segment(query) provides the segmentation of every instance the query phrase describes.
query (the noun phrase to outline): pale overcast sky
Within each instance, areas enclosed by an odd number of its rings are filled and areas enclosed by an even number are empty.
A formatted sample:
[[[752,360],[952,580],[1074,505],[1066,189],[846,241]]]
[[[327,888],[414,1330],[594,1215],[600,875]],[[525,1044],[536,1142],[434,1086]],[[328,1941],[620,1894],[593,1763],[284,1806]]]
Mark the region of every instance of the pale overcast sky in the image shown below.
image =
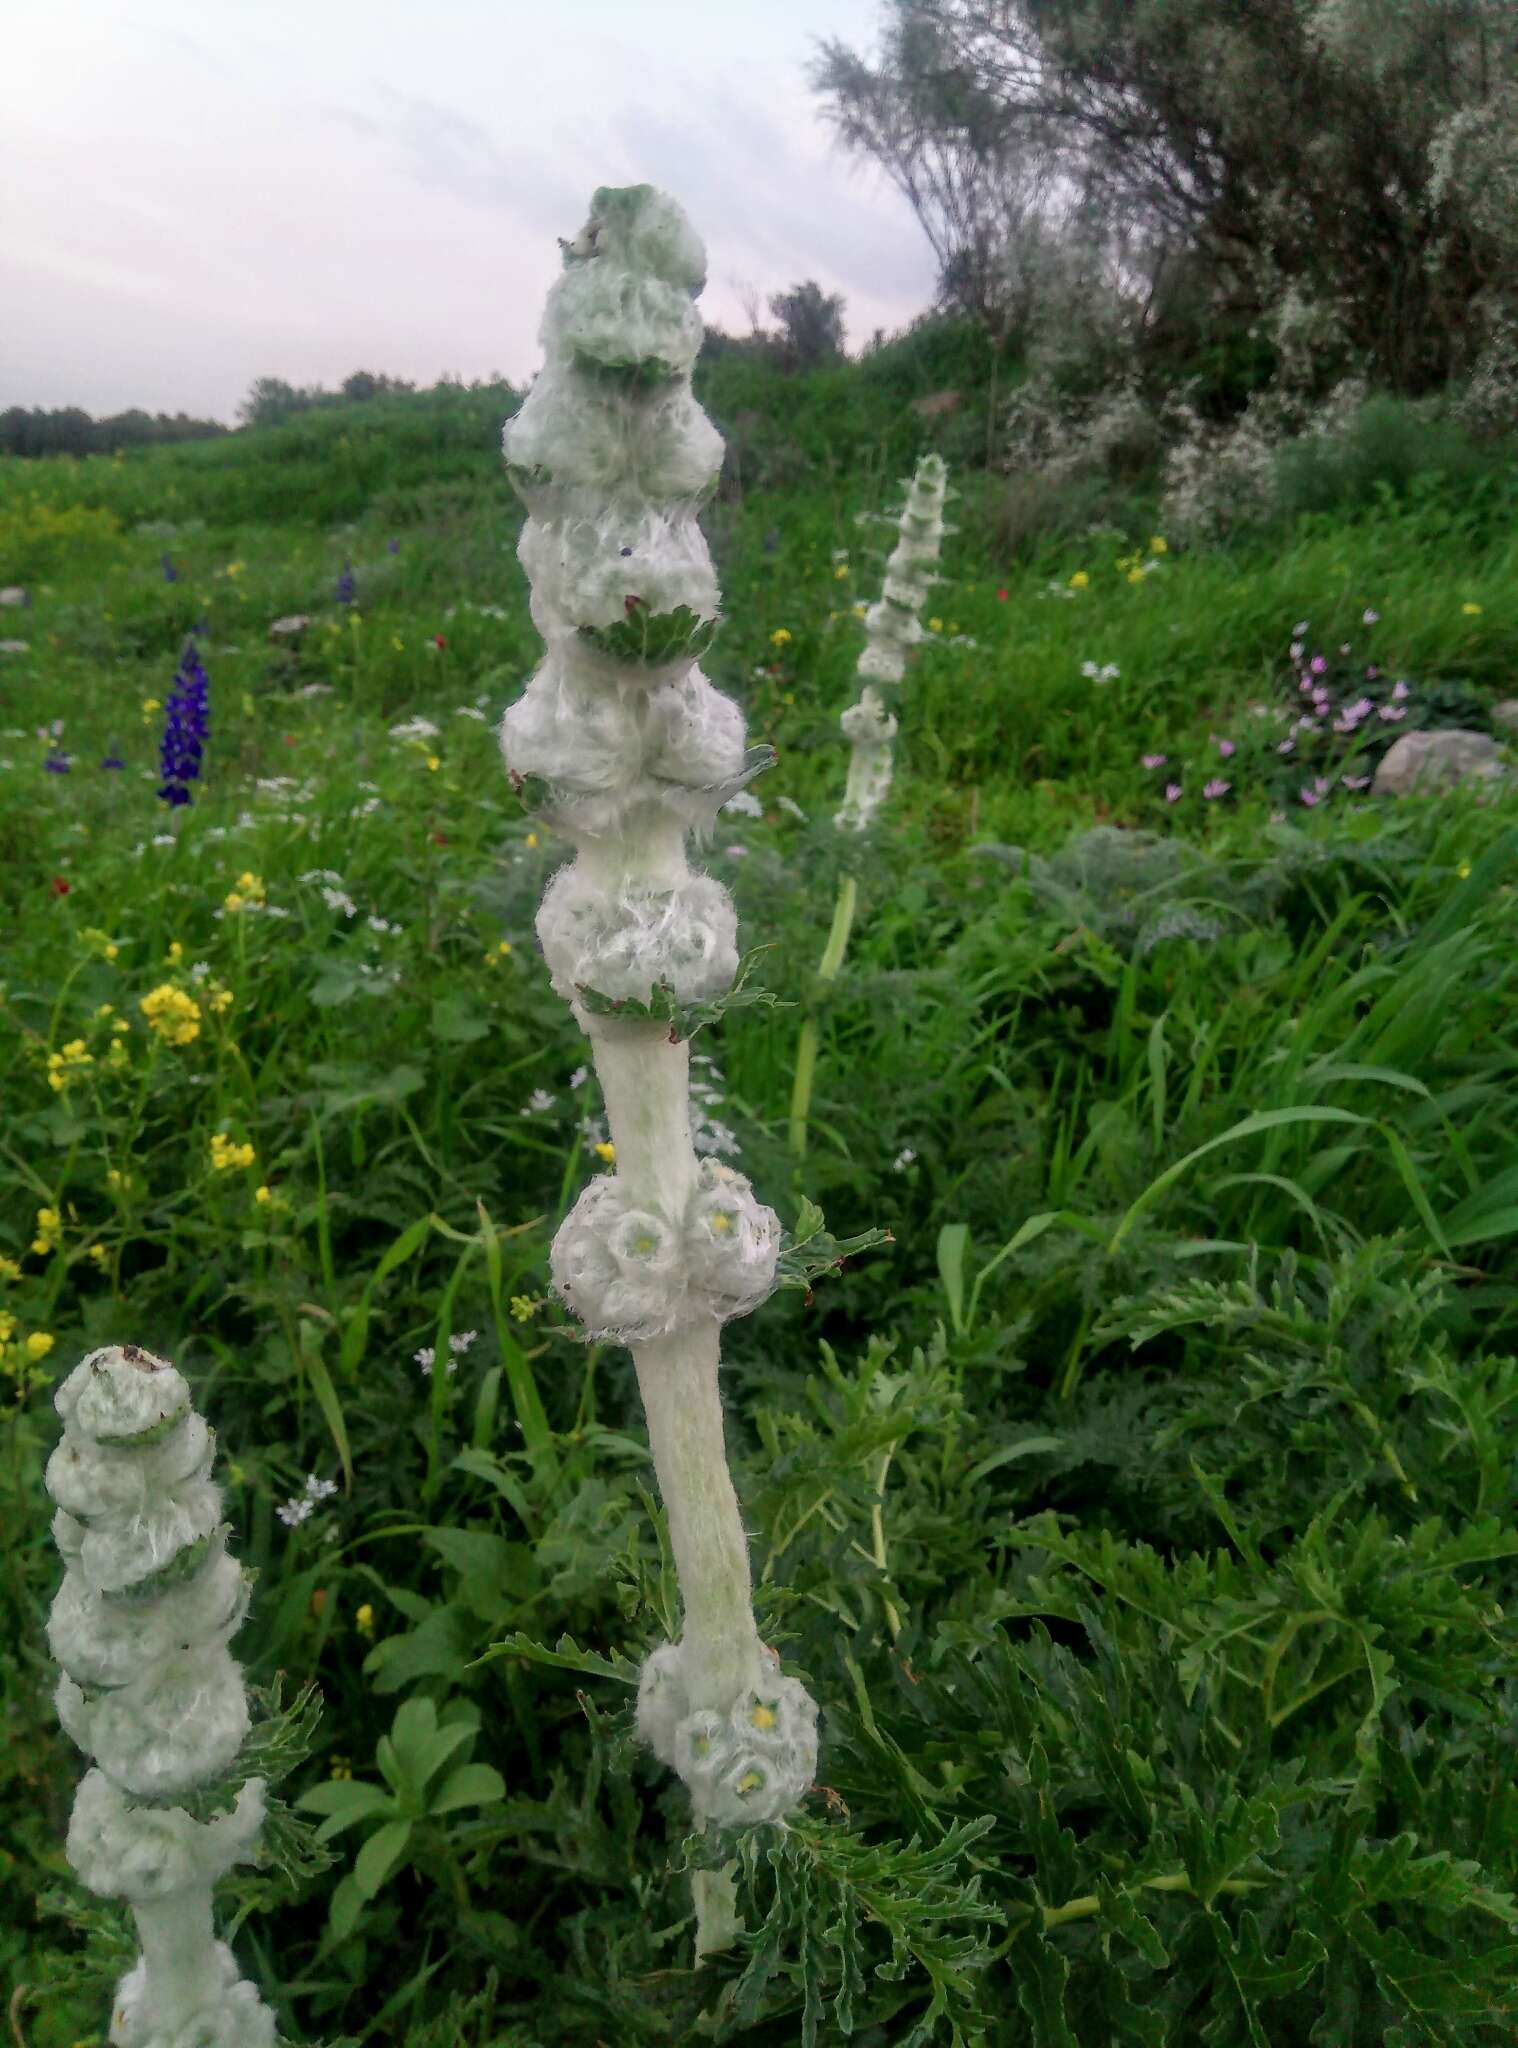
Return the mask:
[[[332,386],[357,367],[430,382],[440,374],[529,376],[539,358],[535,335],[544,293],[558,268],[556,237],[575,233],[595,185],[652,181],[680,199],[709,246],[710,283],[701,303],[708,322],[746,332],[742,287],[767,295],[810,276],[845,296],[851,341],[904,324],[932,298],[933,260],[907,206],[876,172],[837,151],[804,81],[817,38],[832,35],[874,49],[881,0],[315,0],[10,0],[2,32],[5,115],[0,127],[0,405],[81,405],[97,415],[134,406],[230,418],[257,375]]]

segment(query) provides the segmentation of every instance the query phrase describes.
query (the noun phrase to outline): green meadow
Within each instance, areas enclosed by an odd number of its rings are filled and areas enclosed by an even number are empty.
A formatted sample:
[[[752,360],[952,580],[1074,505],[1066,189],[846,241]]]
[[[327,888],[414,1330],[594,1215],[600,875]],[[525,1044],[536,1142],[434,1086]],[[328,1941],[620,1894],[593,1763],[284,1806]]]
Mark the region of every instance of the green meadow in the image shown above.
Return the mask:
[[[1518,1259],[1518,781],[1395,800],[1365,786],[1391,739],[1420,725],[1481,725],[1518,687],[1518,474],[1373,414],[1343,461],[1300,475],[1277,524],[1207,549],[1165,535],[1152,482],[1036,510],[996,466],[998,400],[973,342],[938,326],[839,368],[793,373],[719,354],[697,381],[731,456],[706,522],[727,616],[705,668],[780,757],[703,854],[735,895],[759,993],[698,1038],[697,1146],[736,1161],[790,1227],[814,1201],[839,1238],[883,1228],[892,1241],[731,1328],[724,1365],[730,1451],[753,1554],[760,1628],[822,1704],[820,1782],[791,1823],[740,1844],[741,1945],[692,1969],[689,1868],[681,1790],[632,1739],[637,1661],[677,1627],[677,1595],[628,1356],[579,1342],[547,1284],[552,1232],[610,1148],[583,1045],[537,954],[532,915],[563,850],[512,799],[494,729],[539,659],[498,442],[511,393],[460,388],[306,413],[284,425],[124,456],[0,463],[0,580],[31,600],[1,612],[0,808],[0,1731],[0,1948],[19,2043],[98,2048],[127,1920],[77,1888],[63,1850],[80,1758],[57,1726],[44,1619],[59,1576],[41,1470],[58,1432],[51,1391],[92,1346],[134,1341],[176,1360],[217,1432],[235,1549],[260,1577],[238,1651],[273,1708],[315,1682],[322,1715],[282,1794],[324,1827],[220,1891],[240,1959],[295,2041],[521,2048],[698,2042],[1285,2048],[1509,2042],[1518,2010]],[[903,474],[932,446],[950,460],[957,526],[902,698],[896,784],[884,824],[861,843],[833,831],[847,758],[839,729]],[[164,711],[191,636],[209,680],[209,735],[191,803],[159,799]],[[501,1789],[450,1808],[427,1756],[434,1721]],[[810,1013],[822,1043],[804,1158],[786,1137],[797,1040]],[[1296,730],[1313,656],[1341,704],[1371,698],[1353,732]],[[823,988],[815,972],[846,872],[860,904],[845,972]],[[909,402],[948,385],[962,402],[926,419]]]

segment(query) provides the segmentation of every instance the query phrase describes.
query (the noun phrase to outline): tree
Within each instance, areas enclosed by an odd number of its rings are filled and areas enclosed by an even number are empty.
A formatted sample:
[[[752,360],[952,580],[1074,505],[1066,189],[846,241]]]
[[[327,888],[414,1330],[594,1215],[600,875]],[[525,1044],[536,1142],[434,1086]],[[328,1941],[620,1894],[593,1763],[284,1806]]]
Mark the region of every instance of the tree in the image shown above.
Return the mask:
[[[768,309],[781,326],[776,340],[781,356],[790,368],[807,368],[842,359],[844,352],[843,314],[845,302],[842,296],[825,294],[815,281],[807,280],[787,292],[771,295]]]
[[[1168,259],[1194,260],[1212,280],[1211,311],[1249,321],[1291,286],[1340,306],[1349,343],[1385,382],[1415,392],[1461,367],[1491,296],[1518,296],[1512,209],[1490,203],[1518,163],[1518,9],[1500,0],[1178,0],[891,0],[880,57],[872,64],[836,40],[823,45],[812,80],[844,145],[873,156],[908,196],[939,258],[944,292],[992,318],[1004,311],[998,255],[1019,215],[1069,209],[1099,225],[1115,261],[1151,281]]]

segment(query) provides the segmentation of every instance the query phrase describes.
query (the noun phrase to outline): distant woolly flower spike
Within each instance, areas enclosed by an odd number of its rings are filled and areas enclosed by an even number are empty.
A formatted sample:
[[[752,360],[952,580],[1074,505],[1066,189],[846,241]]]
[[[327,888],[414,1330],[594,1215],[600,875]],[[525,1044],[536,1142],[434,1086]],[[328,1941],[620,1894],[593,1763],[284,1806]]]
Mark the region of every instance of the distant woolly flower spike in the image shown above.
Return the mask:
[[[55,1697],[63,1727],[95,1761],[79,1787],[68,1836],[68,1858],[87,1889],[133,1904],[143,1957],[118,1987],[110,2040],[136,2048],[272,2048],[275,2021],[211,1930],[210,1886],[234,1864],[253,1859],[266,1808],[263,1780],[244,1780],[228,1809],[203,1822],[171,1802],[222,1786],[250,1727],[242,1675],[227,1646],[246,1612],[249,1581],[226,1551],[219,1490],[210,1478],[214,1439],[192,1406],[188,1385],[170,1363],[132,1345],[91,1352],[54,1397],[65,1431],[45,1471],[66,1576],[48,1618],[49,1643],[63,1670]]]
[[[941,516],[947,492],[947,472],[941,456],[929,455],[920,460],[898,522],[898,538],[887,565],[881,598],[864,613],[867,642],[855,668],[864,685],[858,702],[842,715],[841,724],[851,747],[850,767],[843,804],[834,821],[840,830],[864,831],[885,802],[892,780],[896,724],[877,688],[901,683],[909,650],[925,637],[918,614],[939,578],[933,571],[947,529]]]

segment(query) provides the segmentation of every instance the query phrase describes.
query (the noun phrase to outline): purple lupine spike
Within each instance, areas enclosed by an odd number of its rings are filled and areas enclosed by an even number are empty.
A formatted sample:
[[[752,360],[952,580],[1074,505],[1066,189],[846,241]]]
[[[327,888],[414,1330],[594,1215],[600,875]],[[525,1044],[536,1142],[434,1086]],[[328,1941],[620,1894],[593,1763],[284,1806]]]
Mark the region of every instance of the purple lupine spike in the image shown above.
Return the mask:
[[[356,594],[356,584],[351,564],[346,562],[337,583],[336,592],[337,603],[344,606],[350,606],[354,603]]]
[[[204,741],[209,731],[209,680],[193,638],[186,642],[165,709],[165,724],[161,744],[161,771],[165,779],[156,794],[174,808],[188,803],[193,799],[189,784],[200,777]]]
[[[166,583],[172,584],[179,580],[177,569],[169,554],[165,551],[161,555],[160,559],[163,578]]]

